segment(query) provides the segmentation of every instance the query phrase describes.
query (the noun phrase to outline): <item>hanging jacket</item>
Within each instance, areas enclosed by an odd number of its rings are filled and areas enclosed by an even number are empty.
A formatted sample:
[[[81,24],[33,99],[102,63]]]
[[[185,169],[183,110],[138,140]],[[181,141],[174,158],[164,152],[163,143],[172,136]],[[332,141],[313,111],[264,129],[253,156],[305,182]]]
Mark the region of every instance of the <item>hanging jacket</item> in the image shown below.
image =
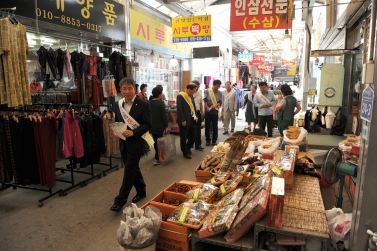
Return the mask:
[[[82,133],[83,129],[81,125],[81,118],[73,113],[70,113],[67,109],[64,114],[61,116],[62,120],[62,124],[60,129],[58,132],[59,143],[58,152],[58,157],[69,158],[74,157],[79,158],[84,156],[84,148],[83,144]]]
[[[344,133],[346,128],[347,123],[347,119],[346,115],[342,112],[341,108],[339,108],[335,116],[335,118],[330,134],[332,135],[343,136]]]
[[[57,53],[57,70],[59,74],[61,80],[63,78],[63,74],[64,64],[65,53],[60,48],[56,51]]]
[[[65,51],[64,62],[64,66],[66,70],[68,78],[70,79],[71,77],[72,68],[71,59],[71,55],[68,51],[68,50]]]
[[[54,79],[57,79],[57,52],[55,51],[51,48],[49,48],[47,56],[47,59],[48,65],[52,74],[54,77]]]
[[[48,52],[47,49],[45,49],[42,45],[38,51],[37,50],[38,57],[39,55],[38,60],[40,64],[41,70],[44,76],[46,74],[46,70],[47,56]]]

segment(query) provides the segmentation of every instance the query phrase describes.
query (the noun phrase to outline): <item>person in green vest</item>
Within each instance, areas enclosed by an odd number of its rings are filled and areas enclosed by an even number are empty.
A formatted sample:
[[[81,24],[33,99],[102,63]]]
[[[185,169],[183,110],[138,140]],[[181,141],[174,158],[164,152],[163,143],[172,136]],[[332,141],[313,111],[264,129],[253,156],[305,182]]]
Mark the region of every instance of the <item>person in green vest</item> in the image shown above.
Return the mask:
[[[278,117],[277,121],[278,129],[280,133],[281,136],[283,136],[283,131],[287,129],[289,125],[290,126],[294,125],[294,117],[301,109],[301,107],[297,100],[293,95],[293,93],[289,85],[285,84],[281,86],[281,92],[283,93],[278,96],[278,103],[276,107],[276,111],[278,112],[277,117]]]

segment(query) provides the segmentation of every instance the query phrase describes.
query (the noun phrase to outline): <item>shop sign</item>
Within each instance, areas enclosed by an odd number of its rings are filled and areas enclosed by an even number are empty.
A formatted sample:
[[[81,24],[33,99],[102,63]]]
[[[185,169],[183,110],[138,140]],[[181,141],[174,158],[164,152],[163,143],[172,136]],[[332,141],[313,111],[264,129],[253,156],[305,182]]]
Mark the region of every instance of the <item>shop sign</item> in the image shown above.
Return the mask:
[[[295,76],[296,75],[296,71],[288,71],[287,74],[287,76]]]
[[[130,23],[131,43],[142,47],[151,49],[175,56],[186,58],[192,58],[192,43],[173,43],[172,38],[172,28],[160,22],[156,21],[153,17],[149,17],[136,11],[132,9],[130,10],[131,20],[135,20]]]
[[[243,62],[247,62],[251,60],[252,60],[253,56],[253,53],[251,52],[246,53],[248,54],[240,53],[238,55],[238,60]]]
[[[194,42],[211,41],[211,32],[212,26],[211,19],[211,15],[202,15],[198,16],[190,16],[173,18],[172,21],[173,39],[173,43]]]
[[[311,95],[317,95],[317,90],[315,89],[309,89],[308,94]]]
[[[335,96],[336,92],[336,90],[332,87],[327,87],[324,91],[324,93],[325,97],[329,98],[333,98]]]
[[[340,64],[324,64],[321,71],[321,75],[319,93],[319,104],[322,106],[330,105],[333,106],[342,106],[343,99],[344,77],[344,66]]]
[[[282,66],[287,65],[295,65],[295,61],[293,58],[292,60],[288,60],[282,59],[281,62]]]
[[[371,122],[373,105],[374,95],[374,90],[369,86],[366,88],[365,88],[362,94],[361,111],[361,119],[362,119],[368,122]]]
[[[260,65],[264,65],[265,60],[265,56],[263,55],[253,55],[253,57],[252,61],[249,62],[249,65],[254,65],[258,66]]]
[[[259,1],[236,0],[232,0],[231,3],[230,26],[230,31],[235,31],[275,29],[292,29],[293,0],[281,0]]]
[[[123,41],[125,38],[125,24],[124,7],[122,4],[109,0],[54,0],[47,1],[43,0],[38,0],[36,6],[34,0],[1,0],[1,8],[12,7],[17,7],[16,14],[22,16],[34,19],[38,18],[39,21],[55,24],[92,33],[111,38],[118,39]]]

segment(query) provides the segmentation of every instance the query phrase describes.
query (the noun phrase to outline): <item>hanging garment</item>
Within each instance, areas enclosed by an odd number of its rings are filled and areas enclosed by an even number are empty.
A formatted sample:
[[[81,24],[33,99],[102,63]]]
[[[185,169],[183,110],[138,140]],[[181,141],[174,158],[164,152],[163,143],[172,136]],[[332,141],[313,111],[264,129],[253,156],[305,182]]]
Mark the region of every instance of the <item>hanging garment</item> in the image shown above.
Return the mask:
[[[321,127],[324,128],[326,128],[326,122],[325,118],[328,112],[328,109],[326,105],[322,110],[321,123],[322,123]]]
[[[59,48],[59,49],[56,50],[57,54],[57,60],[56,58],[57,64],[57,70],[59,74],[59,78],[62,79],[63,77],[64,69],[65,55],[64,51]]]
[[[58,132],[59,143],[58,148],[58,156],[61,158],[70,158],[74,157],[79,158],[84,156],[84,149],[82,137],[82,133],[83,129],[81,123],[81,118],[73,113],[66,110],[61,117],[62,120],[61,127]]]
[[[48,118],[43,118],[42,122],[36,121],[38,122],[33,121],[34,127],[33,125],[35,141],[35,146],[37,154],[39,171],[40,184],[49,188],[56,187],[55,163],[56,149],[56,125],[55,120]]]
[[[331,111],[331,107],[329,107],[326,116],[325,114],[325,119],[326,127],[327,129],[331,129],[333,125],[335,117],[336,117],[332,110]]]
[[[86,60],[88,65],[88,70],[86,71],[88,75],[93,76],[97,76],[97,62],[99,59],[99,57],[95,56],[86,56]]]
[[[45,50],[45,47],[41,46],[39,50],[37,52],[38,56],[38,60],[40,64],[41,70],[44,76],[46,73],[47,57],[48,52],[46,48]]]
[[[121,60],[121,56],[119,52],[115,51],[110,55],[109,60],[110,71],[112,75],[113,75],[115,80],[115,85],[118,92],[119,90],[119,85],[120,79],[119,75]]]
[[[19,145],[19,151],[18,156],[20,156],[19,162],[17,167],[18,179],[20,185],[24,185],[39,184],[40,182],[38,160],[36,149],[36,145],[34,133],[33,122],[28,118],[19,118],[18,140],[15,144]]]
[[[7,128],[6,123],[9,123],[2,117],[0,117],[0,182],[3,184],[12,181],[13,177],[13,171],[11,165],[11,154],[10,156],[11,147],[8,147],[9,142],[8,141],[8,134],[10,137],[10,131],[8,127]]]
[[[107,112],[103,117],[103,128],[105,140],[105,144],[106,148],[105,156],[110,157],[110,155],[118,154],[120,152],[119,147],[119,140],[115,137],[114,136],[113,131],[110,127],[109,125],[113,123],[115,123],[115,113],[111,112]]]
[[[346,116],[342,111],[340,107],[335,115],[334,123],[333,123],[330,134],[333,135],[343,136],[344,133],[346,128],[347,122],[347,118]]]
[[[105,144],[105,140],[103,131],[103,127],[101,118],[97,115],[91,114],[90,116],[86,115],[81,116],[81,122],[83,129],[83,135],[84,155],[79,161],[81,166],[84,167],[91,164],[96,164],[100,162],[100,157],[101,153],[105,153],[106,149]]]
[[[28,71],[26,63],[26,57],[29,50],[26,37],[26,28],[20,23],[12,24],[7,17],[3,19],[0,19],[0,70],[0,104],[6,104],[10,107],[22,106],[27,105],[31,105],[31,96],[29,86],[29,80]]]
[[[71,55],[68,51],[68,50],[65,51],[64,62],[64,68],[66,72],[69,79],[71,79],[72,66],[71,61]]]
[[[49,68],[50,68],[50,72],[51,72],[55,80],[56,78],[57,80],[57,59],[58,53],[51,48],[49,48],[47,56],[47,60]]]

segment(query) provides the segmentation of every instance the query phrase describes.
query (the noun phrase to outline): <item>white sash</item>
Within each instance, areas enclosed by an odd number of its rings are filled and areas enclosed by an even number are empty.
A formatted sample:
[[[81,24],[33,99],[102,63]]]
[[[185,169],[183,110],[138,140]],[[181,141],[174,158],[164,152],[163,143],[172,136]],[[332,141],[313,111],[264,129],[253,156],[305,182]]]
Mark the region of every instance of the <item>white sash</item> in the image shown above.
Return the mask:
[[[127,125],[127,126],[131,128],[131,130],[135,129],[141,125],[123,108],[123,105],[122,105],[125,100],[123,97],[122,99],[118,101],[119,108],[123,119]],[[147,132],[142,135],[141,137],[148,143],[149,147],[153,148],[154,141],[153,138],[149,132],[148,130]]]

